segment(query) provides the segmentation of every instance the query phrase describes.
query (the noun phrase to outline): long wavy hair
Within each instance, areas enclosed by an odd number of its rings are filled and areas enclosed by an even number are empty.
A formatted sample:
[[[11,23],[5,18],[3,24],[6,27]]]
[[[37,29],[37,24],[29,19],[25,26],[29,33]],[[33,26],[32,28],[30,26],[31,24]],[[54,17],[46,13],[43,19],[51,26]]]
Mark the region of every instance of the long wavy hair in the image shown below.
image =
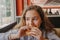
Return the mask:
[[[27,7],[23,12],[22,17],[21,15],[19,24],[16,25],[15,28],[19,28],[18,29],[23,26],[26,25],[25,16],[27,11],[32,10],[36,10],[40,16],[42,21],[41,26],[39,28],[40,30],[44,30],[48,31],[49,29],[49,31],[53,30],[53,26],[54,27],[49,20],[48,17],[45,16],[44,12],[41,7],[36,5],[34,5]]]

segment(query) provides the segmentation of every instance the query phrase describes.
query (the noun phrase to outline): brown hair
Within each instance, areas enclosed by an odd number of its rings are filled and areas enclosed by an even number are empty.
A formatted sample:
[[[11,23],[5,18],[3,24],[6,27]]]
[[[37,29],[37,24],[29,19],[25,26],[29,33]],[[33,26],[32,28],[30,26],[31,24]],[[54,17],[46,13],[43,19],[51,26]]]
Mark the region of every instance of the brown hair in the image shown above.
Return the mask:
[[[47,30],[45,31],[49,30],[49,31],[53,30],[53,26],[54,27],[49,20],[45,15],[44,12],[41,7],[36,5],[31,5],[33,6],[30,6],[25,10],[24,11],[19,24],[15,27],[19,27],[18,28],[21,26],[24,26],[25,24],[25,16],[27,11],[32,10],[36,10],[39,14],[42,20],[42,21],[41,25],[40,30]]]

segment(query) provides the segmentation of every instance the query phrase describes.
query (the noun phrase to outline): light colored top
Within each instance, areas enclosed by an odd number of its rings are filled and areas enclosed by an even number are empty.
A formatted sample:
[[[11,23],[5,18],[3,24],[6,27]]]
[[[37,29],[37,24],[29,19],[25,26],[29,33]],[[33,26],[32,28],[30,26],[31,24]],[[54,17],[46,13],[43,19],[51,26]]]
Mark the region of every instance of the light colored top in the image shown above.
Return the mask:
[[[11,34],[17,34],[18,32],[18,30],[11,30],[9,31],[4,33],[0,33],[0,40],[8,40],[8,36]],[[60,38],[53,32],[49,33],[47,33],[48,39],[51,40],[60,40]],[[21,37],[20,40],[37,40],[37,39],[31,36],[24,36],[26,37]],[[46,34],[42,35],[45,36],[45,35]]]
[[[48,39],[51,40],[60,40],[60,38],[54,33],[56,32],[48,32],[47,35]],[[45,31],[43,35],[45,38]]]
[[[23,36],[25,37],[21,37],[20,40],[36,40],[38,39],[32,36]]]
[[[0,33],[0,40],[8,40],[8,36],[11,34],[17,34],[18,30],[10,30],[4,33]]]
[[[48,32],[47,34],[48,40],[60,40],[60,38],[54,33],[56,32]],[[31,36],[24,36],[27,38],[22,37],[22,38],[19,39],[21,40],[37,40],[37,39]],[[45,33],[43,35],[45,38]]]

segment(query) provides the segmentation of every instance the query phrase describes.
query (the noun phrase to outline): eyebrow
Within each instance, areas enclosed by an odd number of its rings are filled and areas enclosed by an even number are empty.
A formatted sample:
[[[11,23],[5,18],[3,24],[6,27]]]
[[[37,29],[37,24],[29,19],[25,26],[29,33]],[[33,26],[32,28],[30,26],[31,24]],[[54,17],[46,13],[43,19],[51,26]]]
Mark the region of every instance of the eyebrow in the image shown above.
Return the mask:
[[[33,17],[37,17],[39,16],[35,16]],[[29,17],[28,15],[27,17]]]
[[[31,17],[34,18],[39,18],[37,16],[33,16],[35,17]],[[26,17],[24,18],[28,18],[30,17]]]

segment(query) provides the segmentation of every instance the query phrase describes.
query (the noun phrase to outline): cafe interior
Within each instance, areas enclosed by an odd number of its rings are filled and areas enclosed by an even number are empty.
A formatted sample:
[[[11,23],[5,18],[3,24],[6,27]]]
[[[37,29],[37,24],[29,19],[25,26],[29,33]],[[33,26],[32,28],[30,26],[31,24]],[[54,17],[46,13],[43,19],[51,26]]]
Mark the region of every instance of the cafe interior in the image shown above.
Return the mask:
[[[15,26],[17,26],[15,25],[19,23],[22,16],[22,13],[24,9],[31,5],[36,5],[41,6],[43,10],[46,15],[46,18],[47,16],[50,21],[55,27],[54,28],[56,31],[58,36],[60,37],[60,0],[0,0],[0,33],[5,33],[6,32]]]

